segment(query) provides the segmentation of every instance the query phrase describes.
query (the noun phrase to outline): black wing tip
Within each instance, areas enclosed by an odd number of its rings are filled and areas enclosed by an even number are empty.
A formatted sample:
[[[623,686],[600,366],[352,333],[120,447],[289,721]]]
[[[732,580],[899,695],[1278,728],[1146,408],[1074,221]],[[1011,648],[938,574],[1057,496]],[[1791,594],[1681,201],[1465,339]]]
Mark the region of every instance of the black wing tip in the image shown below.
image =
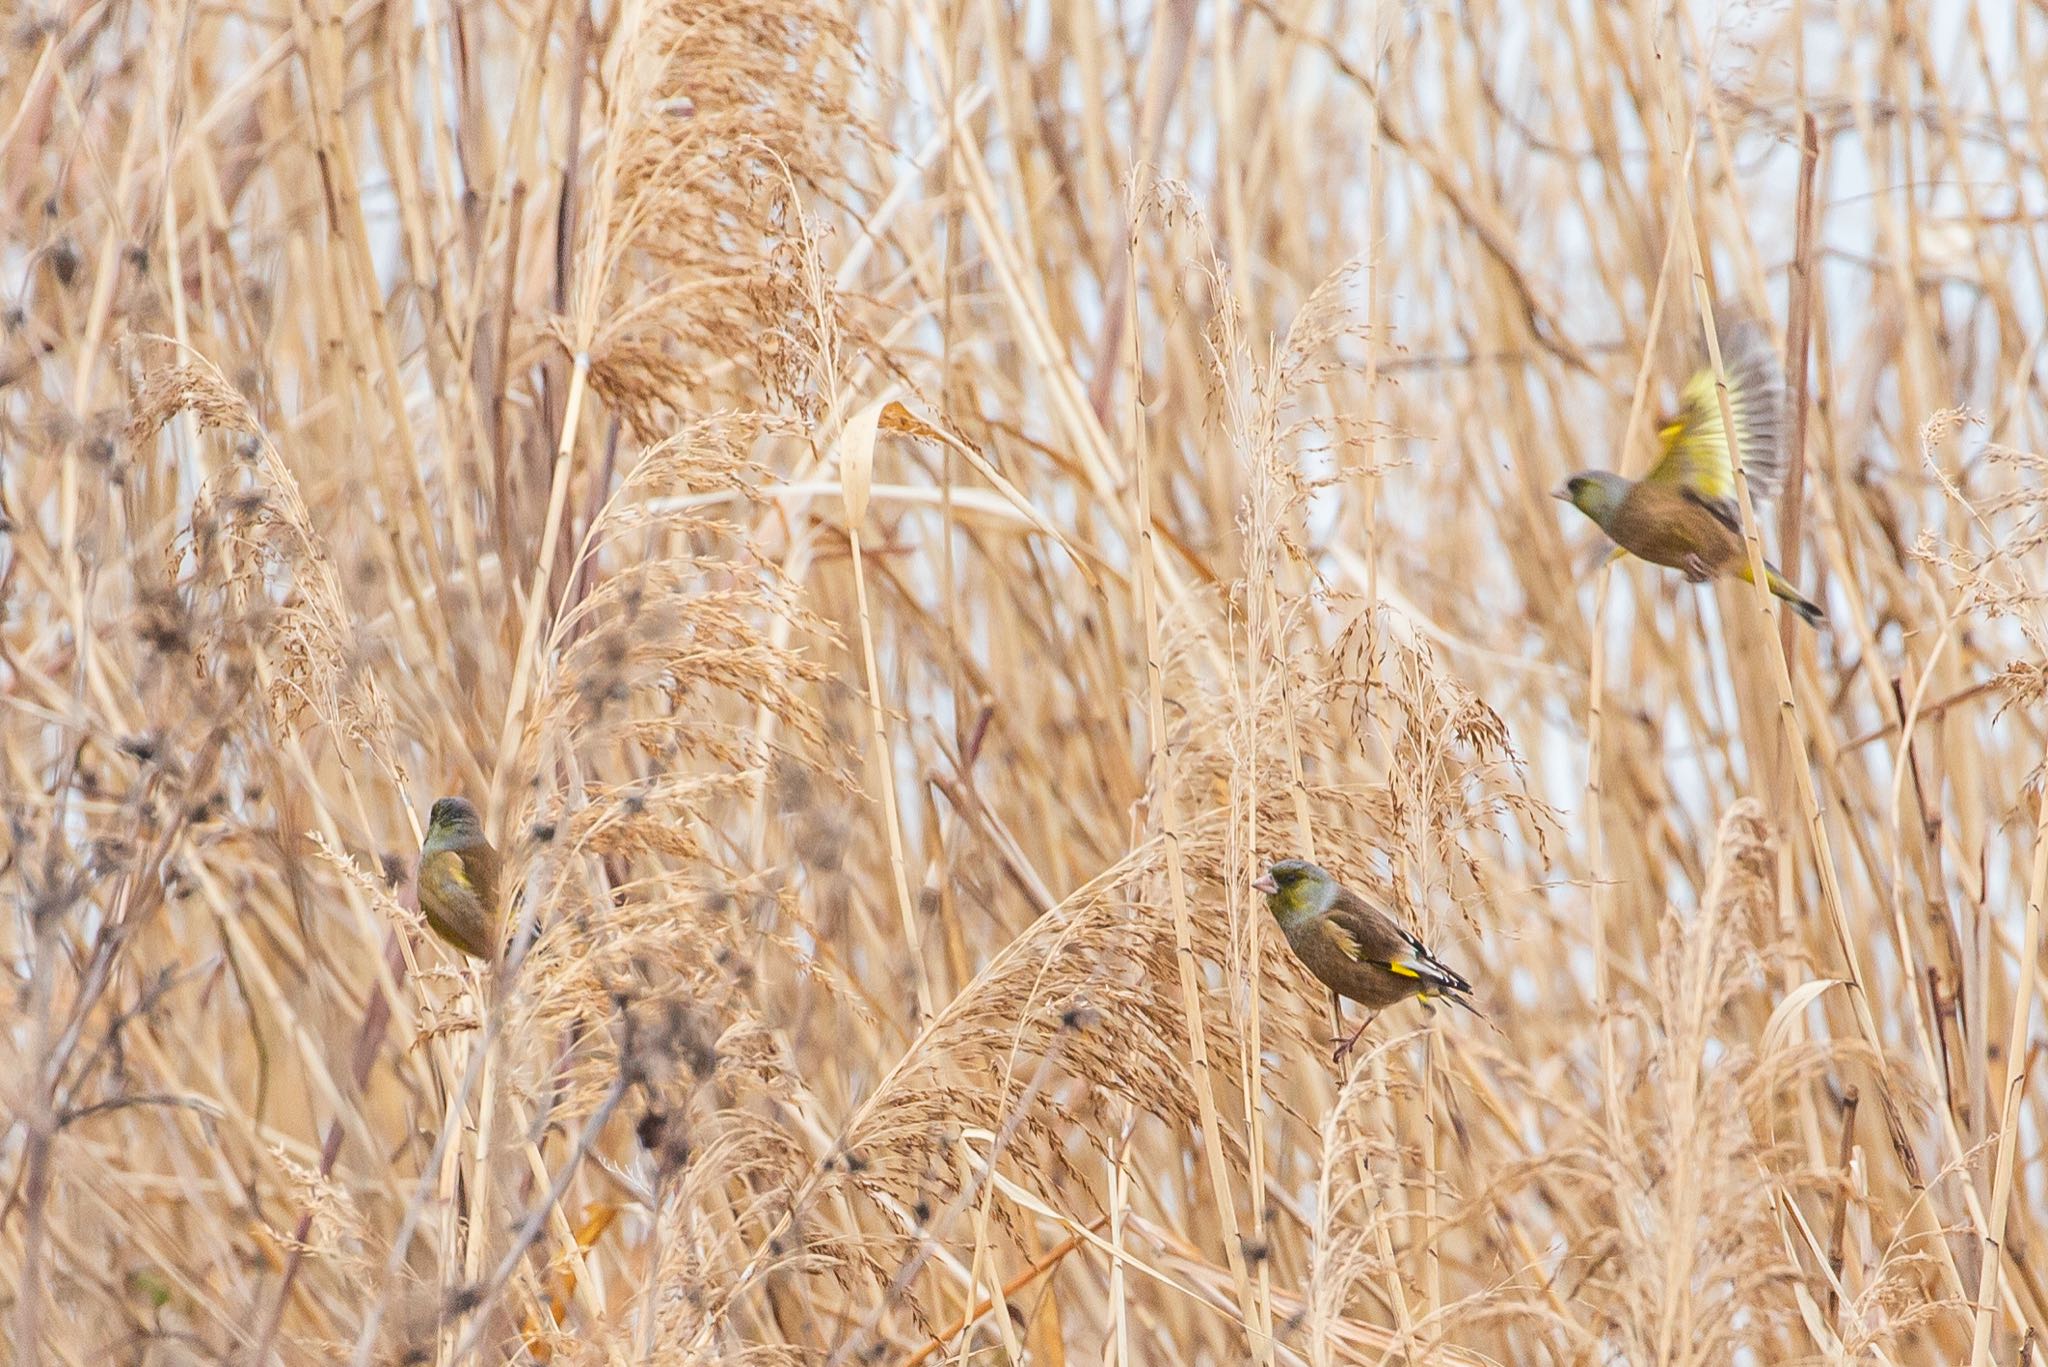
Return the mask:
[[[1770,332],[1756,316],[1744,313],[1716,318],[1716,332],[1720,343],[1725,372],[1732,378],[1739,374],[1754,375],[1765,384],[1782,388],[1784,381],[1782,364]]]
[[[1787,384],[1782,360],[1768,329],[1755,316],[1741,313],[1717,317],[1716,331],[1720,338],[1724,372],[1730,385],[1731,403],[1744,453],[1743,462],[1754,478],[1774,487],[1780,477],[1778,471],[1790,454],[1785,450],[1787,434]]]
[[[1474,990],[1471,983],[1431,955],[1425,960],[1437,977],[1435,988],[1446,995],[1469,994]]]

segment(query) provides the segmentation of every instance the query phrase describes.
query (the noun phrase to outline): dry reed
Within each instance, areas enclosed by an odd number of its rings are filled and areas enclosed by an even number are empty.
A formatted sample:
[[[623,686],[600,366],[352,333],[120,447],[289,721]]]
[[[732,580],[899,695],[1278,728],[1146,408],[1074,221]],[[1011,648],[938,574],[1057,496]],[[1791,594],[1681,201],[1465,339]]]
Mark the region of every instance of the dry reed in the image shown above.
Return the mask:
[[[2048,867],[2047,497],[2048,18],[2038,5],[1072,5],[812,6],[779,0],[506,6],[182,5],[20,5],[0,56],[0,884],[8,893],[0,1317],[20,1362],[1309,1363],[2016,1363],[2048,1324],[2037,1002]],[[1544,495],[1578,466],[1643,468],[1659,408],[1732,310],[1812,348],[1790,368],[1806,469],[1760,536],[1831,614],[1826,630],[1774,629],[1761,596],[1626,565],[1585,579],[1586,528]],[[1387,903],[1476,981],[1492,1025],[1403,1007],[1333,1068],[1328,1019],[1248,887],[1264,860],[1310,854]],[[408,882],[429,801],[474,796],[518,884],[504,963],[478,970],[425,939]]]

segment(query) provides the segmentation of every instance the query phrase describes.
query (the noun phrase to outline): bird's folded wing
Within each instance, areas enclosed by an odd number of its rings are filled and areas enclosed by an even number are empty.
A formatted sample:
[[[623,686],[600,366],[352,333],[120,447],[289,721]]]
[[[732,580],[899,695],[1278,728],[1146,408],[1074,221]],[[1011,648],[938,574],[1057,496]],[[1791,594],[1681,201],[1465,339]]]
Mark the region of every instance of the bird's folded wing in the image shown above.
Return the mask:
[[[1394,922],[1353,901],[1340,899],[1321,923],[1325,935],[1348,959],[1426,984],[1425,995],[1436,990],[1470,992],[1470,983],[1438,961],[1421,941]]]

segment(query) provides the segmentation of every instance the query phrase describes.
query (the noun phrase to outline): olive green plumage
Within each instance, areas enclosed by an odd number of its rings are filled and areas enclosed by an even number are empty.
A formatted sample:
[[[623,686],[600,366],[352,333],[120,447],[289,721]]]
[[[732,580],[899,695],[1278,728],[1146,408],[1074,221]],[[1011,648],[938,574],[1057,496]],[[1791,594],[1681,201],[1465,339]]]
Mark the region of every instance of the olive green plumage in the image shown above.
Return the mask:
[[[1741,531],[1732,460],[1711,369],[1700,369],[1684,385],[1680,413],[1660,427],[1661,457],[1644,478],[1632,481],[1616,473],[1588,470],[1574,475],[1553,496],[1573,505],[1603,530],[1621,553],[1684,572],[1695,583],[1729,574],[1747,582],[1752,578]],[[1744,320],[1729,324],[1725,334],[1724,367],[1728,380],[1728,403],[1752,497],[1761,502],[1781,489],[1789,461],[1786,439],[1784,381],[1774,349],[1760,325]],[[1824,620],[1823,611],[1766,564],[1766,586],[1811,625]]]
[[[430,928],[445,942],[471,957],[488,960],[495,956],[498,940],[498,897],[500,856],[484,836],[481,820],[473,804],[459,796],[437,799],[431,810],[427,834],[422,846],[417,880],[419,907]]]
[[[1274,863],[1253,887],[1262,893],[1297,959],[1333,993],[1364,1005],[1375,1013],[1414,996],[1426,1000],[1442,997],[1479,1014],[1468,998],[1472,984],[1438,960],[1418,939],[1313,863],[1292,858]],[[1340,1057],[1363,1031],[1364,1026],[1337,1050]]]

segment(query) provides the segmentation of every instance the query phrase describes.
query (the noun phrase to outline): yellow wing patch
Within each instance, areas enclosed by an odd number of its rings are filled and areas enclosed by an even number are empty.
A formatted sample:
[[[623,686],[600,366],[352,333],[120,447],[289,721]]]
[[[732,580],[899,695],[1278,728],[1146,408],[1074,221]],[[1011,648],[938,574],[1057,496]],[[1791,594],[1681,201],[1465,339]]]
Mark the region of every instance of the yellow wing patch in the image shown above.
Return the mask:
[[[1361,948],[1356,938],[1333,920],[1327,920],[1323,922],[1325,933],[1340,952],[1352,961],[1361,961]]]
[[[1736,425],[1741,457],[1755,497],[1769,497],[1781,487],[1789,457],[1785,447],[1784,380],[1776,352],[1767,333],[1752,320],[1729,323],[1722,336],[1724,372],[1728,381],[1728,407]],[[1681,390],[1680,411],[1658,429],[1662,454],[1645,478],[1653,483],[1681,488],[1710,503],[1733,502],[1735,491],[1733,460],[1712,370],[1703,367],[1690,376]]]
[[[430,866],[437,876],[448,879],[467,891],[476,892],[475,886],[469,876],[459,853],[454,851],[442,851],[431,857]]]
[[[1733,470],[1712,372],[1701,369],[1688,380],[1681,394],[1681,413],[1659,430],[1662,456],[1646,477],[1652,482],[1687,488],[1709,499],[1729,499],[1734,493]],[[1738,393],[1731,392],[1731,406],[1742,402]]]
[[[1420,979],[1422,975],[1414,969],[1401,961],[1395,960],[1388,962],[1385,966],[1389,971],[1397,975],[1410,978]]]

